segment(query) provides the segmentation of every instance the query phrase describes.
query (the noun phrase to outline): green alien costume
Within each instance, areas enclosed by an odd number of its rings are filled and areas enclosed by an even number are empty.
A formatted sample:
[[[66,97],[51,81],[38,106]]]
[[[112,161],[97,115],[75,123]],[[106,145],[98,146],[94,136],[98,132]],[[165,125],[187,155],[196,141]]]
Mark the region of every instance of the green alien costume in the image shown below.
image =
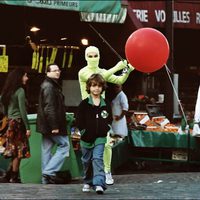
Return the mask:
[[[108,70],[99,68],[100,53],[98,48],[94,46],[90,46],[86,48],[85,53],[85,58],[87,62],[87,66],[86,66],[79,71],[78,75],[81,92],[82,99],[86,99],[89,95],[86,90],[86,83],[88,79],[92,74],[97,73],[101,74],[106,81],[111,83],[118,84],[123,84],[127,79],[130,73],[130,72],[134,70],[134,66],[133,68],[129,63],[128,66],[129,66],[127,71],[121,75],[114,75],[116,72],[124,69],[127,68],[127,62],[126,60],[122,61],[119,61],[115,66]],[[110,140],[109,134],[107,138],[107,143],[105,144],[104,157],[104,169],[106,173],[110,172],[111,168],[112,148],[112,144]],[[93,53],[97,54],[97,57],[92,57],[92,58],[88,56],[89,53]]]
[[[100,53],[98,48],[94,46],[90,46],[86,48],[85,53],[85,58],[87,62],[87,66],[86,66],[79,71],[78,75],[80,86],[82,99],[84,99],[88,97],[88,94],[86,90],[86,82],[91,75],[95,73],[97,73],[101,74],[106,81],[107,82],[113,83],[116,84],[123,84],[127,79],[130,73],[130,72],[134,70],[134,68],[129,64],[130,67],[128,68],[127,73],[123,73],[123,74],[119,76],[113,74],[127,67],[127,61],[120,61],[112,68],[108,70],[99,68]],[[91,52],[91,53],[95,53],[99,56],[94,58],[90,58],[86,55]]]

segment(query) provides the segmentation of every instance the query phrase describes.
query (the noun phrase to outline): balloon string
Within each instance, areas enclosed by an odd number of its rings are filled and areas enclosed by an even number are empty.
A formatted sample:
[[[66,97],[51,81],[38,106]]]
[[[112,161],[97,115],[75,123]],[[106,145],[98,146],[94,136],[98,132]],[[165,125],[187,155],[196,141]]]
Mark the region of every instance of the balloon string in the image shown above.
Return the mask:
[[[103,43],[104,41],[107,45],[115,54],[121,61],[125,61],[124,60],[119,54],[106,40],[91,24],[89,24],[90,28],[94,30],[93,31],[103,40]],[[123,69],[122,74],[127,73],[129,68],[128,63],[126,63],[126,67]]]
[[[189,126],[187,122],[186,116],[183,109],[181,102],[180,104],[180,99],[179,98],[176,90],[172,81],[171,77],[169,73],[171,73],[171,72],[165,63],[165,68],[168,76],[173,89],[175,95],[179,105],[184,119],[186,124],[186,130]]]
[[[88,25],[94,30],[94,31],[103,41],[104,42],[106,43],[109,48],[113,51],[118,58],[122,61],[124,60],[117,52],[105,39],[91,24]]]

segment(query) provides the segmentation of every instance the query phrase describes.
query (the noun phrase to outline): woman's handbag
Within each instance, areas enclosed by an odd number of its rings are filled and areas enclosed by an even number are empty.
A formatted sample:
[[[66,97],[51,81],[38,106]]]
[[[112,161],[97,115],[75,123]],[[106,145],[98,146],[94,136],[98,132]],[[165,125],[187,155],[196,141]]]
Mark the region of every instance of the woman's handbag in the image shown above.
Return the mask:
[[[0,136],[3,136],[6,132],[8,128],[8,118],[5,116],[3,116],[1,120],[0,118]]]

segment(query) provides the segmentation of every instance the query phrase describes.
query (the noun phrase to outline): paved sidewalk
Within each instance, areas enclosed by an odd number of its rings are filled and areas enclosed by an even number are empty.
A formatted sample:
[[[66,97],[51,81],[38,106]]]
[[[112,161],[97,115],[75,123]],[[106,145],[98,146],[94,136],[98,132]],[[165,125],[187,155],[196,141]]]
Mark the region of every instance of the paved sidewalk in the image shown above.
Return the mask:
[[[200,172],[187,173],[177,173],[143,174],[138,174],[118,175],[114,176],[115,180],[115,184],[109,187],[103,195],[98,195],[93,191],[87,194],[81,192],[82,184],[78,183],[69,184],[63,185],[58,185],[26,184],[20,184],[0,183],[0,199],[60,199],[102,199],[143,199],[200,199]]]

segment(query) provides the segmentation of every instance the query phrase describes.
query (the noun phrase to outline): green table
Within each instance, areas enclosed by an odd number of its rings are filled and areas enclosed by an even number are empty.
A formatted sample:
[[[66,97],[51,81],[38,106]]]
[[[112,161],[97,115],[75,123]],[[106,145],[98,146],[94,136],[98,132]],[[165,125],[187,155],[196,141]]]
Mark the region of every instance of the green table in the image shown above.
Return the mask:
[[[187,134],[182,134],[167,132],[156,132],[137,130],[129,130],[129,148],[130,159],[139,160],[155,160],[159,161],[182,162],[186,162],[184,161],[193,162],[200,162],[199,160],[200,146],[197,138]],[[179,159],[180,158],[174,159],[174,157],[176,154],[183,156],[181,155],[186,156],[187,159],[183,160]]]
[[[119,167],[121,166],[128,161],[128,155],[127,157],[128,153],[127,155],[128,149],[128,140],[127,136],[124,140],[120,141],[113,145],[112,150],[112,160],[111,165],[112,171],[114,171]]]
[[[40,183],[41,181],[41,138],[42,140],[41,134],[37,133],[36,130],[36,114],[30,114],[32,115],[28,115],[31,130],[30,145],[31,157],[27,159],[23,159],[20,166],[20,171],[21,179],[23,183]],[[66,161],[63,166],[62,170],[70,170],[72,177],[80,177],[81,175],[81,171],[77,161],[76,155],[74,149],[70,147],[70,157],[66,159]],[[69,134],[70,134],[70,130],[72,123],[74,119],[74,114],[72,113],[66,113],[67,125],[67,129]],[[70,138],[70,143],[71,147],[72,147],[72,143]]]
[[[154,147],[173,148],[188,148],[188,134],[182,134],[167,132],[153,132],[138,130],[130,130],[129,133],[130,142],[136,147]],[[193,148],[197,148],[196,138],[191,135],[190,136],[190,148],[195,149]]]

